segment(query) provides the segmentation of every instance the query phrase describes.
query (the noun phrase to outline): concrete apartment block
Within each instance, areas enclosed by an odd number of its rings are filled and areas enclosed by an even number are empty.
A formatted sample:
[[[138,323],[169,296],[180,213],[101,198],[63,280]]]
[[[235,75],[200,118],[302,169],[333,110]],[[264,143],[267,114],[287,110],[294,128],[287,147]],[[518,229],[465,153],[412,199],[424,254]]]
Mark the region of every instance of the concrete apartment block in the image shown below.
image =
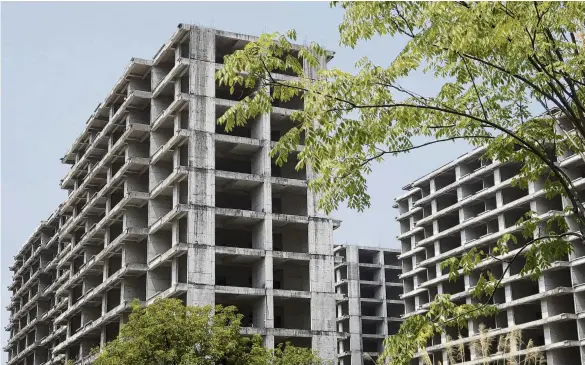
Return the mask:
[[[335,274],[336,293],[343,295],[343,300],[337,302],[337,330],[346,334],[338,340],[338,357],[340,365],[353,365],[374,364],[383,348],[383,340],[388,336],[396,333],[401,323],[404,312],[404,304],[400,297],[403,292],[402,283],[399,278],[401,267],[398,258],[401,250],[375,247],[367,247],[347,245],[338,245],[334,250],[336,259]]]
[[[521,166],[480,159],[483,149],[478,149],[460,157],[405,187],[406,193],[397,199],[398,217],[401,233],[399,237],[402,247],[402,275],[406,316],[427,311],[430,302],[438,293],[451,294],[454,301],[459,304],[479,302],[470,296],[470,289],[476,284],[481,271],[490,270],[497,278],[505,272],[501,287],[496,292],[492,301],[500,310],[495,317],[470,322],[468,329],[461,330],[464,343],[477,338],[479,323],[483,322],[495,338],[492,362],[502,357],[496,353],[498,335],[504,335],[517,328],[522,330],[524,343],[531,339],[539,350],[544,351],[548,365],[564,365],[585,363],[585,246],[573,239],[574,252],[563,260],[553,264],[537,282],[527,277],[521,277],[519,273],[525,261],[522,255],[508,267],[509,263],[493,259],[483,261],[472,274],[460,276],[456,281],[448,281],[448,270],[440,269],[440,262],[475,247],[491,251],[502,234],[518,231],[517,220],[530,209],[537,212],[543,218],[564,208],[569,203],[559,197],[551,200],[546,198],[542,189],[545,181],[540,181],[530,184],[527,190],[512,186],[511,181]],[[581,199],[585,201],[585,162],[583,156],[567,153],[558,157],[558,163],[572,179]],[[432,338],[427,349],[434,364],[447,362],[446,335]],[[478,364],[477,355],[467,352],[464,364]],[[452,329],[446,334],[455,340],[455,346],[459,343],[457,329]],[[574,217],[567,217],[570,229],[577,229]],[[519,249],[512,246],[508,259]],[[423,364],[422,358],[416,358],[411,363]],[[520,238],[519,245],[527,241]]]
[[[47,222],[43,222],[15,257],[9,325],[10,339],[6,347],[10,365],[39,365],[71,360],[78,364],[91,362],[90,350],[115,338],[122,323],[126,322],[130,304],[135,298],[147,305],[157,298],[176,297],[191,305],[221,304],[237,306],[244,316],[244,334],[261,334],[268,348],[288,340],[296,345],[313,347],[324,359],[336,358],[334,263],[332,233],[337,223],[316,210],[316,196],[306,188],[312,173],[310,169],[295,170],[295,154],[281,168],[268,156],[272,145],[291,127],[291,111],[303,107],[301,98],[276,105],[274,110],[227,134],[215,121],[233,104],[250,93],[241,89],[232,94],[214,79],[215,71],[222,67],[223,56],[241,48],[255,37],[181,24],[170,40],[149,60],[135,58],[87,122],[85,128],[61,161],[72,166],[60,185],[69,195]]]

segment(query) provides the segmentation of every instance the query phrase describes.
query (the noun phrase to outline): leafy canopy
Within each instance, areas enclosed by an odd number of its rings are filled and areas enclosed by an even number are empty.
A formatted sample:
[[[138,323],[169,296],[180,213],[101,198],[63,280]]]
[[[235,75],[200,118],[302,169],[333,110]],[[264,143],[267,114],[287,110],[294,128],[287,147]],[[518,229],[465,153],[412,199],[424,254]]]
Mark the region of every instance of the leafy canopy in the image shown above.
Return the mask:
[[[214,311],[211,306],[198,307],[194,306],[185,306],[179,299],[159,299],[145,308],[135,302],[127,323],[121,326],[119,335],[116,339],[106,344],[94,363],[96,365],[204,365],[322,365],[319,357],[309,349],[295,347],[289,344],[281,345],[273,350],[264,349],[260,335],[249,337],[240,335],[242,315],[238,313],[235,307],[216,306]]]
[[[216,73],[220,84],[251,89],[252,93],[234,106],[217,121],[228,130],[246,123],[261,114],[273,112],[275,105],[301,98],[305,109],[292,112],[291,118],[296,124],[277,144],[272,153],[280,164],[285,162],[304,137],[304,147],[298,155],[297,169],[310,165],[316,175],[309,186],[320,195],[320,207],[329,213],[345,201],[350,208],[364,210],[371,204],[366,182],[374,162],[435,143],[460,140],[482,149],[484,160],[519,166],[519,171],[512,181],[513,186],[525,189],[534,184],[542,188],[547,199],[566,199],[568,208],[545,212],[528,211],[510,232],[500,235],[496,246],[490,250],[478,248],[442,263],[443,268],[449,268],[450,281],[477,270],[481,263],[500,261],[507,268],[519,255],[526,258],[521,274],[536,278],[556,261],[565,258],[572,250],[572,244],[582,244],[585,233],[585,207],[573,182],[584,170],[567,171],[559,165],[560,157],[572,154],[585,157],[585,32],[584,2],[333,2],[346,12],[339,31],[342,46],[352,47],[375,36],[403,37],[409,41],[386,68],[364,58],[357,63],[355,73],[323,68],[329,53],[318,45],[297,46],[295,32],[265,34],[225,59],[224,66]],[[398,335],[388,338],[382,360],[405,365],[433,334],[443,332],[448,325],[465,326],[468,319],[493,314],[494,308],[489,304],[502,279],[484,269],[471,293],[476,304],[452,307],[453,301],[447,296],[439,296],[420,314],[409,316]],[[419,71],[443,81],[439,92],[426,95],[404,88],[404,79]],[[429,141],[417,145],[421,137]],[[282,74],[295,74],[295,79]]]

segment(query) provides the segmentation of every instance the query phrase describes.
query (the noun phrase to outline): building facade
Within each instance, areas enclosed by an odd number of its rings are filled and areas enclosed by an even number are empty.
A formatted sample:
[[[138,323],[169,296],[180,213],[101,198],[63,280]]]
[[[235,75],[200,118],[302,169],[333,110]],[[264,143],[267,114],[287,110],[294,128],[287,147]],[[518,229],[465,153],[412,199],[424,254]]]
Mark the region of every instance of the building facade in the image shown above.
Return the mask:
[[[383,349],[383,340],[388,336],[396,333],[401,323],[404,312],[404,305],[399,296],[403,293],[400,278],[401,268],[398,258],[401,250],[382,248],[347,245],[337,245],[334,250],[336,259],[335,274],[335,284],[337,293],[343,296],[343,300],[337,302],[337,330],[345,334],[338,340],[338,357],[340,365],[374,365]]]
[[[236,306],[244,316],[244,333],[262,335],[267,348],[288,340],[296,345],[313,347],[324,359],[336,359],[336,328],[334,283],[333,220],[316,210],[316,196],[306,188],[312,173],[310,169],[296,170],[294,156],[280,168],[269,156],[269,149],[293,125],[289,114],[303,105],[300,98],[276,105],[274,110],[227,134],[215,121],[231,106],[250,92],[238,89],[232,94],[215,80],[215,71],[222,67],[223,58],[255,38],[244,35],[180,24],[177,31],[150,61],[134,58],[104,101],[95,110],[79,136],[61,160],[72,167],[60,183],[69,195],[52,216],[40,225],[15,258],[9,323],[10,339],[6,347],[10,365],[39,365],[71,360],[77,364],[91,362],[90,350],[115,338],[134,298],[147,305],[157,298],[176,297],[191,305],[222,304]]]
[[[429,304],[437,294],[450,294],[457,304],[479,303],[470,297],[470,290],[477,282],[480,272],[490,270],[497,278],[503,274],[504,278],[492,301],[500,310],[496,317],[470,322],[467,329],[450,329],[447,334],[434,337],[427,348],[433,364],[448,364],[447,343],[456,348],[461,341],[467,345],[478,337],[480,321],[488,328],[489,337],[493,338],[491,361],[502,359],[501,353],[497,353],[497,338],[516,329],[522,330],[523,347],[518,355],[526,354],[525,346],[531,338],[536,349],[544,354],[549,365],[585,364],[585,249],[582,242],[572,241],[574,252],[563,260],[553,264],[537,282],[519,274],[526,261],[522,255],[510,264],[505,260],[512,257],[526,240],[519,239],[518,246],[510,248],[509,254],[498,259],[491,258],[483,261],[470,275],[462,275],[455,281],[448,281],[448,269],[441,269],[440,263],[450,257],[458,256],[475,246],[491,253],[502,234],[518,231],[517,220],[530,210],[535,211],[542,219],[562,210],[569,203],[560,198],[547,199],[543,192],[544,180],[531,183],[526,190],[511,184],[512,178],[518,173],[520,166],[482,159],[482,148],[466,154],[408,185],[405,194],[397,199],[398,217],[401,233],[398,238],[402,246],[402,276],[406,316],[427,311]],[[571,178],[581,200],[585,202],[585,162],[583,156],[567,153],[558,158],[558,163]],[[478,355],[466,349],[465,359],[458,362],[468,364],[483,364]],[[574,217],[567,217],[570,229],[577,229]],[[412,360],[412,364],[424,364],[420,357]]]

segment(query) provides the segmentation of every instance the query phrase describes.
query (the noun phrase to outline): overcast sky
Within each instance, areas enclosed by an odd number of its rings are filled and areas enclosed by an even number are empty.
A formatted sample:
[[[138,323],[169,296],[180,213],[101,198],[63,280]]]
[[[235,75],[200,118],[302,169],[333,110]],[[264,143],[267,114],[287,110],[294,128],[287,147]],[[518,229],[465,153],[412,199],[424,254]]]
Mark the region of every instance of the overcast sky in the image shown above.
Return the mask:
[[[166,2],[41,3],[1,3],[1,194],[2,199],[1,256],[1,310],[2,328],[6,325],[8,314],[5,308],[8,302],[6,287],[10,281],[8,266],[12,264],[13,256],[41,221],[47,218],[67,196],[59,187],[59,182],[69,167],[61,164],[60,159],[81,131],[87,119],[110,90],[132,57],[152,58],[161,45],[175,32],[178,23],[188,23],[254,35],[266,32],[296,29],[300,40],[314,40],[337,53],[330,66],[352,71],[355,61],[365,56],[382,65],[388,64],[402,47],[403,41],[389,38],[377,39],[361,45],[354,50],[340,48],[337,28],[343,14],[339,9],[330,9],[327,2],[284,3],[268,2],[234,3],[226,2],[207,3]],[[335,235],[336,242],[374,246],[396,247],[397,225],[394,218],[393,199],[403,193],[402,186],[465,152],[467,146],[441,143],[399,158],[393,158],[376,167],[369,179],[369,188],[373,198],[372,208],[362,213],[341,209],[334,216],[344,221]],[[404,85],[422,92],[436,90],[437,82],[424,75],[415,75]],[[3,332],[0,341],[3,348],[9,336]],[[5,362],[6,354],[2,353],[0,362]]]

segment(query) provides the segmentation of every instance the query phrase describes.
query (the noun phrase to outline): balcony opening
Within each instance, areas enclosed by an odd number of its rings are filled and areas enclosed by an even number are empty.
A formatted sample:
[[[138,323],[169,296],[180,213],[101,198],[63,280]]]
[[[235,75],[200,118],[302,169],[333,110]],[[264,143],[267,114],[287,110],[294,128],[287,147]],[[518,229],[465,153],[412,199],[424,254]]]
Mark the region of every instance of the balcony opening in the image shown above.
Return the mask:
[[[519,305],[513,308],[514,318],[515,325],[518,325],[542,319],[542,314],[540,302],[535,303]]]
[[[261,125],[260,118],[246,120],[245,125],[235,125],[233,129],[228,132],[225,128],[225,125],[220,125],[216,123],[215,132],[218,134],[235,136],[237,137],[254,138],[261,139],[260,132],[261,134]],[[215,108],[216,116],[216,121],[225,114],[229,107],[224,105],[216,104]]]
[[[409,211],[409,204],[408,199],[405,199],[398,201],[398,205],[399,215],[401,215]]]
[[[402,248],[402,252],[404,253],[410,251],[412,248],[411,238],[409,236],[408,238],[402,239],[400,240]]]
[[[219,80],[215,79],[215,97],[218,99],[222,99],[234,101],[240,101],[246,97],[251,96],[255,90],[250,88],[247,88],[239,84],[233,84],[233,92],[231,92],[230,87],[222,83],[220,86]]]
[[[258,287],[256,288],[263,287],[263,281],[255,274],[259,271],[250,265],[226,264],[216,264],[215,271],[216,285],[224,286],[243,287],[251,288]],[[259,263],[255,265],[262,264],[263,263]]]
[[[107,276],[109,277],[111,276],[119,270],[121,269],[121,256],[112,256],[108,261],[108,265]]]
[[[459,215],[458,211],[455,211],[444,215],[437,220],[439,228],[439,232],[442,232],[447,230],[458,225],[459,223]]]
[[[386,285],[386,300],[400,300],[400,295],[404,293],[401,286],[392,286]]]
[[[567,288],[571,288],[574,282],[578,282],[579,277],[576,275],[582,274],[585,267],[581,265],[573,267],[572,270],[568,268],[561,268],[557,270],[549,272],[544,272],[544,291],[547,291],[562,287]],[[573,273],[573,282],[571,277],[571,272]]]
[[[350,350],[350,341],[349,339],[345,339],[343,340],[339,340],[338,343],[338,354],[342,354],[345,352],[349,352]],[[347,332],[347,330],[346,330],[342,332]]]
[[[226,307],[232,306],[236,307],[238,312],[243,316],[241,322],[241,327],[264,328],[264,304],[262,300],[256,297],[244,296],[237,296],[216,294],[216,305],[220,305]]]
[[[445,209],[448,208],[457,203],[457,195],[455,191],[452,191],[441,194],[436,199],[437,208],[437,212]]]
[[[398,258],[399,253],[391,252],[386,252],[388,251],[384,252],[384,261],[385,265],[390,266],[400,266],[400,262]]]
[[[77,303],[82,296],[83,294],[83,288],[81,284],[80,284],[71,288],[71,299],[73,304]]]
[[[238,192],[233,191],[227,192],[217,191],[216,187],[216,207],[221,208],[248,210],[248,211],[252,210],[252,195],[250,192],[246,192],[242,191]]]
[[[119,284],[118,286],[111,289],[106,292],[106,311],[108,312],[120,305],[121,301],[121,287]]]
[[[458,231],[454,233],[449,235],[439,240],[439,253],[442,254],[449,251],[453,250],[461,246],[461,235]]]
[[[188,275],[188,268],[187,255],[185,254],[177,258],[177,282],[180,283],[186,284],[188,283],[187,279]]]
[[[253,232],[249,230],[243,229],[236,229],[216,228],[215,233],[216,246],[230,247],[243,248],[253,248]]]
[[[360,297],[362,298],[371,299],[375,299],[380,300],[381,298],[381,288],[377,286],[366,286],[362,284],[360,284]]]
[[[270,136],[272,142],[276,142],[298,124],[298,122],[293,121],[290,116],[276,113],[272,113],[270,116],[271,126]],[[299,145],[304,145],[304,131],[299,131]]]
[[[555,297],[547,298],[548,304],[549,304],[548,309],[548,315],[553,316],[561,314],[575,314],[576,312],[575,305],[575,301],[572,295],[568,294],[569,295],[563,295]]]
[[[289,261],[278,263],[274,262],[273,269],[273,285],[274,289],[305,291],[310,291],[310,280],[309,263],[302,261]]]
[[[345,284],[338,285],[335,290],[336,293],[338,294],[342,294],[343,296],[347,296],[348,294],[347,283],[343,283]]]
[[[274,298],[274,328],[280,328],[291,329],[310,330],[311,328],[311,313],[310,300],[295,298],[289,298],[283,299],[279,297]]]
[[[372,353],[376,353],[381,352],[382,348],[381,343],[381,339],[366,338],[362,338],[362,339],[363,352]]]
[[[463,207],[463,211],[464,217],[465,220],[474,218],[483,213],[486,211],[486,202],[484,201],[480,201],[478,202],[474,202],[473,204],[469,204]]]
[[[460,165],[460,171],[461,177],[463,177],[472,173],[476,171],[482,167],[482,163],[480,159],[478,158],[472,158],[468,160],[467,160]]]
[[[577,179],[585,177],[585,163],[584,163],[580,161],[576,163],[569,165],[565,167],[565,170],[568,176],[573,180],[577,180]],[[566,156],[569,157],[571,156]]]
[[[405,258],[402,262],[403,272],[407,272],[412,271],[412,258],[408,257],[409,258]]]
[[[403,279],[403,285],[404,293],[409,293],[409,292],[414,290],[414,281],[412,277],[408,277]]]
[[[306,169],[305,167],[299,170],[295,169],[298,162],[298,153],[292,153],[288,155],[288,160],[280,166],[276,164],[276,159],[274,158],[272,159],[271,168],[271,175],[274,177],[278,177],[291,179],[302,180],[307,180]]]
[[[415,266],[420,266],[421,263],[426,260],[426,250],[422,250],[424,251],[420,251],[414,255],[415,262]]]
[[[484,182],[481,180],[474,180],[467,183],[463,184],[462,184],[461,188],[462,192],[462,199],[472,196],[476,194],[484,188]]]
[[[443,283],[443,293],[445,294],[449,294],[454,295],[462,292],[465,291],[465,284],[463,276],[459,276],[458,278],[453,281],[447,281]]]
[[[505,229],[516,225],[521,218],[525,217],[525,214],[530,211],[530,204],[527,203],[520,206],[515,207],[505,212],[504,211],[504,215]]]
[[[430,216],[434,213],[432,213],[432,208],[431,204],[425,204],[427,205],[422,205],[423,213],[423,218],[425,218]]]
[[[360,304],[361,310],[361,315],[363,316],[378,317],[383,316],[382,309],[383,309],[382,304],[378,303],[365,302],[361,302]]]
[[[503,204],[505,205],[522,198],[527,196],[528,194],[528,190],[515,187],[507,187],[509,188],[505,188],[502,190],[502,194]]]
[[[229,132],[225,130],[225,126],[223,125],[216,124],[215,131],[216,134],[229,135],[239,137],[251,138],[252,137],[252,133],[251,129],[249,125],[240,126],[236,126],[230,131]]]
[[[160,230],[155,233],[151,235],[148,241],[148,258],[150,262],[155,259],[159,256],[167,252],[172,246],[173,241],[173,237],[172,230]]]
[[[80,357],[79,354],[80,346],[79,344],[75,344],[66,349],[68,356],[69,360],[73,361],[73,362],[77,361]]]
[[[422,198],[426,197],[430,195],[430,184],[431,183],[427,182],[420,186]]]
[[[410,231],[411,227],[410,220],[409,218],[404,218],[406,219],[399,220],[400,228],[400,233],[403,234],[409,231]]]
[[[379,251],[375,251],[362,249],[359,249],[358,256],[358,262],[361,264],[379,264]]]
[[[525,279],[512,282],[511,284],[512,300],[516,300],[533,295],[538,294],[539,292],[538,282],[532,280],[526,277]]]
[[[306,190],[297,192],[288,192],[285,190],[275,193],[273,190],[272,197],[272,212],[278,214],[284,214],[293,215],[306,216],[308,211],[307,208],[307,199]]]
[[[338,283],[344,280],[347,280],[347,266],[343,266],[335,270],[336,276],[336,282]]]
[[[234,154],[228,158],[218,156],[217,152],[216,150],[216,155],[215,166],[216,170],[226,171],[238,173],[252,174],[252,161],[249,156],[242,155],[238,155]]]
[[[381,321],[374,321],[366,320],[362,319],[362,325],[361,330],[362,334],[383,335],[383,322]]]
[[[435,191],[436,191],[440,190],[449,185],[453,184],[456,180],[455,170],[456,169],[452,168],[441,173],[434,178],[435,187]]]
[[[401,323],[402,322],[396,321],[390,321],[390,319],[387,323],[387,328],[388,336],[391,336],[397,334],[399,330]]]
[[[509,163],[507,164],[499,167],[500,175],[500,181],[505,181],[518,175],[520,171],[521,165],[517,163]]]
[[[308,233],[307,226],[297,225],[299,226],[288,225],[280,227],[273,227],[273,250],[276,251],[294,252],[301,253],[308,253]]]
[[[386,268],[384,271],[385,281],[387,283],[400,283],[400,280],[399,275],[401,275],[401,269],[390,269]]]
[[[105,330],[106,343],[114,340],[117,336],[119,332],[119,322],[115,321],[107,324],[106,323]]]
[[[362,281],[379,281],[380,279],[379,274],[380,276],[380,270],[376,268],[366,267],[359,267],[359,279]]]
[[[249,43],[248,41],[216,35],[215,38],[215,63],[222,64],[224,63],[224,56],[230,55],[239,50],[243,50],[245,46]]]
[[[574,321],[567,321],[565,322],[553,322],[550,324],[551,328],[550,334],[551,338],[551,343],[555,343],[565,341],[578,341],[577,330],[577,323]]]
[[[483,189],[486,189],[494,186],[495,185],[494,176],[495,175],[491,174],[483,177],[482,180]]]
[[[77,314],[77,315],[72,316],[69,323],[70,328],[70,332],[71,336],[77,333],[81,327],[81,314]]]

